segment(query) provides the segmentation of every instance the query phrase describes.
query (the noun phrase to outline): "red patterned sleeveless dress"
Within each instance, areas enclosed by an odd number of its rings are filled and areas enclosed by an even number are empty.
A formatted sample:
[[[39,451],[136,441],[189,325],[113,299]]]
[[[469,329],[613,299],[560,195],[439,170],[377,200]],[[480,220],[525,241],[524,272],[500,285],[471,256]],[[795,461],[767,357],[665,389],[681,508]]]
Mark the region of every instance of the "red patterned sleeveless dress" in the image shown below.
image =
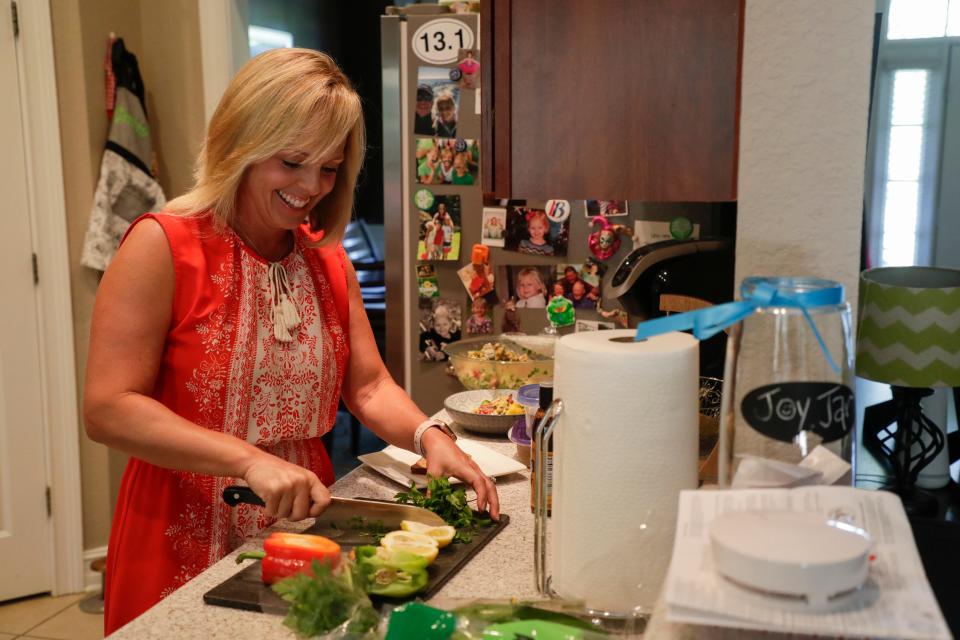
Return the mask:
[[[341,246],[310,249],[308,242],[319,238],[303,226],[295,232],[295,249],[282,261],[302,320],[290,343],[274,339],[267,262],[256,254],[231,230],[215,231],[211,218],[147,214],[162,226],[171,248],[175,273],[175,288],[171,321],[153,398],[202,427],[232,435],[315,472],[327,486],[333,482],[333,469],[320,438],[334,423],[348,352],[348,315],[345,254]],[[256,507],[228,508],[220,494],[234,479],[168,470],[131,457],[123,476],[108,547],[105,601],[105,632],[112,633],[236,548],[243,540],[273,523]]]

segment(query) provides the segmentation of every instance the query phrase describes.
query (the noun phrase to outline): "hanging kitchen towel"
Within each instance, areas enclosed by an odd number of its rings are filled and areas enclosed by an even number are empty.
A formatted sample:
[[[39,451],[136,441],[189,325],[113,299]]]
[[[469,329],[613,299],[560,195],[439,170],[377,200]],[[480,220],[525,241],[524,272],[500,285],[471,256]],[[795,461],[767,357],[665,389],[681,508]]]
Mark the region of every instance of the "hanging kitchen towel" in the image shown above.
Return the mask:
[[[162,189],[150,170],[152,151],[149,126],[143,99],[144,89],[135,57],[125,49],[122,38],[113,42],[112,63],[117,85],[114,111],[84,243],[81,262],[84,266],[103,271],[112,259],[126,230],[132,221],[144,213],[161,209],[167,203]]]

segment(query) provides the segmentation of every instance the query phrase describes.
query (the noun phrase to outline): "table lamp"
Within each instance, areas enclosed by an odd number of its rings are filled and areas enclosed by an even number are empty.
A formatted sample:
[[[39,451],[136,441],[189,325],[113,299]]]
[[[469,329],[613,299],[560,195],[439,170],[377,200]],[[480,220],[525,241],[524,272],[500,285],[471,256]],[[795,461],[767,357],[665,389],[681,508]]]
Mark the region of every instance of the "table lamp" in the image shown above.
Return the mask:
[[[861,273],[856,365],[856,376],[891,385],[893,399],[867,408],[865,412],[862,442],[892,477],[893,482],[883,488],[899,494],[907,512],[912,515],[935,515],[939,507],[933,495],[915,486],[918,475],[946,445],[944,430],[923,414],[921,399],[932,394],[935,387],[960,388],[960,270],[912,266],[875,268]]]

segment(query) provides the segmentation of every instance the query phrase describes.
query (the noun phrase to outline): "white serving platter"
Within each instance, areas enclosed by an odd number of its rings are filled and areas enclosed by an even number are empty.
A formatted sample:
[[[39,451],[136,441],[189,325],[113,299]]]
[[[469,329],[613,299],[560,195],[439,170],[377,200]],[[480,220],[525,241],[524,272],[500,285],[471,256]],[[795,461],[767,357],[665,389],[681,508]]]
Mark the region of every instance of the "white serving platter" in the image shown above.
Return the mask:
[[[357,456],[363,463],[388,478],[406,487],[412,482],[421,488],[426,486],[426,475],[411,473],[410,468],[419,458],[416,453],[391,445],[380,451]],[[461,438],[455,443],[476,462],[485,474],[495,478],[524,470],[526,466],[517,460],[497,452],[477,442]],[[463,482],[451,476],[451,483]]]

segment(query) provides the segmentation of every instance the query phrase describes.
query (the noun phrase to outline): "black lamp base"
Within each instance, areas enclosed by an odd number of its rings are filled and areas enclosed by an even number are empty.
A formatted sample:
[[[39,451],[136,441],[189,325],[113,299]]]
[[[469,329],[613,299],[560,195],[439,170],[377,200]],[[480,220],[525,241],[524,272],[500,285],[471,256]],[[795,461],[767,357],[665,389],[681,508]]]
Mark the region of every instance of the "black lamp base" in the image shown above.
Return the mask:
[[[881,490],[888,491],[898,495],[901,499],[904,509],[908,516],[931,517],[936,517],[939,512],[939,504],[937,500],[931,493],[912,485],[899,487],[894,485],[881,487]]]
[[[882,488],[900,496],[907,514],[912,516],[933,517],[939,512],[939,504],[933,495],[915,486],[920,471],[933,461],[945,445],[945,437],[941,429],[922,413],[921,399],[934,393],[932,389],[905,387],[891,385],[893,399],[867,408],[864,417],[864,445],[881,463],[892,477],[889,485]]]

